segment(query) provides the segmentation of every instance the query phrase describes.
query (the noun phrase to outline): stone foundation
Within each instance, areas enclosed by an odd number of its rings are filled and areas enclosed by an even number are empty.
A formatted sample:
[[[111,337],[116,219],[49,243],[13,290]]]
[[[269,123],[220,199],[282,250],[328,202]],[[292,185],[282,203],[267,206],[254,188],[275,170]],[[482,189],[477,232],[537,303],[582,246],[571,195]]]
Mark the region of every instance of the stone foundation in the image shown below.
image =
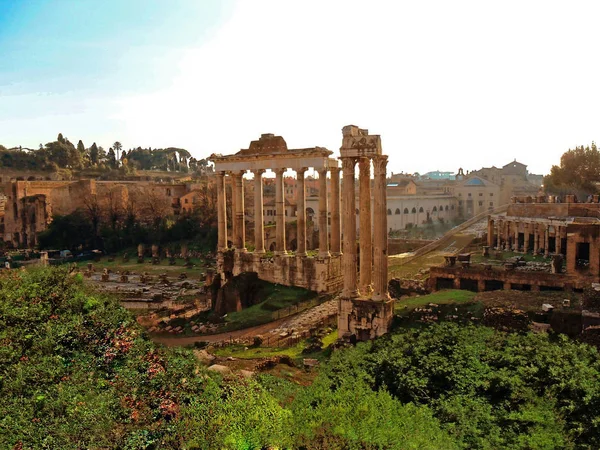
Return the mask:
[[[248,253],[235,253],[233,259],[233,266],[229,268],[224,265],[221,270],[225,272],[229,271],[235,276],[245,272],[252,272],[257,273],[259,278],[263,280],[287,286],[297,286],[320,293],[331,293],[338,292],[342,286],[341,256],[331,256],[323,258],[317,257],[286,255],[277,255],[270,258],[260,254],[246,252]]]
[[[376,338],[385,334],[389,331],[393,318],[394,301],[390,299],[386,301],[379,301],[359,298],[349,299],[339,298],[338,333],[339,337],[355,335],[357,340],[367,340]]]

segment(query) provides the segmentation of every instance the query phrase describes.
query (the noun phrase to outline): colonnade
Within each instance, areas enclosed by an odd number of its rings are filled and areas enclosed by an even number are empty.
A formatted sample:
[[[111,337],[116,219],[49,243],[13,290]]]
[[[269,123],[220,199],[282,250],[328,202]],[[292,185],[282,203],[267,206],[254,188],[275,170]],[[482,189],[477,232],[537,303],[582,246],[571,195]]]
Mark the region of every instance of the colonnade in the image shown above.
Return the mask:
[[[318,217],[319,235],[319,257],[326,258],[332,255],[341,255],[340,192],[340,169],[336,167],[317,169],[319,176],[319,213]],[[236,253],[243,253],[247,251],[245,242],[244,171],[225,172],[221,171],[216,173],[217,181],[218,227],[218,250],[222,252],[228,249],[225,177],[228,173],[232,180],[232,242]],[[285,168],[274,169],[275,174],[276,238],[274,254],[280,256],[287,255],[286,243],[284,177]],[[264,169],[256,169],[252,171],[254,175],[254,210],[255,224],[254,235],[255,253],[259,255],[265,253],[263,198],[263,180]],[[296,256],[306,256],[306,197],[305,174],[307,167],[293,169],[297,176],[298,189],[297,206],[297,247]],[[327,182],[328,171],[331,177],[331,202],[328,197]],[[328,221],[331,209],[331,237],[330,239]]]
[[[566,237],[566,225],[534,222],[515,221],[504,219],[494,219],[490,218],[488,221],[488,246],[508,251],[518,251],[522,250],[527,253],[531,247],[533,254],[537,254],[542,251],[547,258],[550,254],[550,238],[554,237],[555,241],[554,249],[554,253],[566,253],[566,249],[563,249],[563,241]],[[519,233],[523,232],[523,244],[519,247]]]
[[[361,297],[370,297],[374,300],[385,300],[389,298],[387,276],[387,226],[386,181],[387,155],[374,155],[369,157],[365,156],[341,156],[343,175],[343,197],[342,201],[343,209],[343,286],[342,297],[347,299]],[[359,241],[360,251],[360,278],[357,282],[357,272],[355,170],[358,162],[359,168],[359,213],[360,235]],[[370,174],[372,160],[374,169],[373,206],[373,228],[371,231],[371,181]]]

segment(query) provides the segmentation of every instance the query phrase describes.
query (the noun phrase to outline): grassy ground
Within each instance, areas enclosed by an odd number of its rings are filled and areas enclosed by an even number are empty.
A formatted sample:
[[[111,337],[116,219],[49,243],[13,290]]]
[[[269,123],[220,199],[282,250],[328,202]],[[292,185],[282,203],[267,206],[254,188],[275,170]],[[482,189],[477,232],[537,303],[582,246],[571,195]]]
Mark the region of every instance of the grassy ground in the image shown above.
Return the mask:
[[[114,261],[108,261],[108,257],[104,257],[98,262],[87,261],[76,263],[79,267],[83,268],[87,267],[88,262],[92,262],[96,270],[101,270],[105,268],[110,268],[113,272],[126,270],[132,272],[142,273],[147,272],[151,275],[156,275],[164,273],[171,277],[176,276],[183,272],[187,274],[190,278],[198,278],[206,272],[205,260],[198,258],[190,258],[195,267],[189,268],[184,267],[185,261],[176,257],[176,265],[171,266],[166,258],[161,260],[160,264],[153,265],[150,258],[145,258],[145,262],[141,264],[137,262],[137,255],[130,253],[130,257],[128,262],[123,262],[122,256],[114,258]]]
[[[277,356],[288,356],[293,359],[308,358],[313,358],[321,360],[325,359],[329,352],[328,347],[337,340],[338,334],[336,329],[322,339],[323,347],[322,351],[309,354],[302,354],[303,349],[307,346],[306,340],[300,342],[294,346],[285,348],[257,347],[253,347],[246,350],[244,346],[237,345],[233,345],[217,349],[213,352],[217,356],[226,357],[231,356],[244,359],[250,359]]]
[[[296,287],[291,287],[264,282],[261,294],[264,300],[257,304],[237,312],[229,313],[225,319],[227,324],[223,332],[260,325],[271,321],[279,317],[283,317],[299,310],[296,306],[306,301],[312,300],[316,301],[317,295],[315,292]]]
[[[439,304],[437,305],[446,304],[465,303],[474,301],[474,300],[478,293],[464,290],[443,290],[427,295],[403,298],[395,302],[394,308],[396,313],[428,305],[430,303]]]

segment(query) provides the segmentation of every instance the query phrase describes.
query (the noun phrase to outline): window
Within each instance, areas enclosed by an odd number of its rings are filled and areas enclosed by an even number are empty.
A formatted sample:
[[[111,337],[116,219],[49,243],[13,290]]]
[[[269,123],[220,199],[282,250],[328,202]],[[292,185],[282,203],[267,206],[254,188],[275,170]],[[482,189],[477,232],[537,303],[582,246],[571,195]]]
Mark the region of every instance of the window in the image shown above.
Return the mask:
[[[451,207],[451,210],[454,210],[455,208],[455,207],[453,204]]]
[[[445,206],[445,211],[448,211],[449,207],[448,209],[448,205]]]
[[[387,209],[387,215],[392,215],[392,213],[391,209]]]
[[[185,205],[186,204],[188,203],[188,199],[186,198],[184,201]]]
[[[461,200],[459,200],[458,205],[461,206],[463,205],[463,201]]]
[[[458,196],[461,197],[462,197],[462,193],[459,193]]]
[[[493,197],[493,193],[488,194],[491,196],[489,197]]]
[[[434,206],[432,212],[437,212],[437,208],[438,207]]]
[[[408,214],[409,212],[408,208],[405,208],[404,210],[404,214]]]
[[[473,195],[470,193],[468,193],[468,197],[471,197]]]
[[[480,201],[478,202],[479,206],[483,206],[483,201]]]
[[[417,211],[415,210],[417,209],[413,207],[412,209],[412,213],[416,213]]]
[[[479,193],[479,197],[482,197],[483,195],[483,193]]]
[[[396,208],[395,213],[397,215],[401,214],[400,209],[398,208]]]
[[[419,209],[419,213],[423,213],[424,212],[423,207],[420,207]]]
[[[493,202],[489,202],[489,206],[492,207],[494,206]]]

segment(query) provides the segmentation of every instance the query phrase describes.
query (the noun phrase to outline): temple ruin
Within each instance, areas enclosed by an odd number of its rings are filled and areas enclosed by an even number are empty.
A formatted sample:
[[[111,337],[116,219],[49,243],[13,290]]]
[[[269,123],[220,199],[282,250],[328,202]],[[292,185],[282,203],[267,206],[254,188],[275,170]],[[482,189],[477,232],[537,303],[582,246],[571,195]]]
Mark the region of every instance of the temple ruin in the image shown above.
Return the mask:
[[[594,283],[600,282],[600,205],[598,195],[592,197],[588,203],[577,202],[574,195],[568,195],[560,202],[556,196],[513,197],[506,213],[489,215],[486,248],[495,249],[500,253],[511,252],[543,256],[549,260],[545,266],[538,264],[533,271],[524,260],[517,265],[510,261],[499,267],[484,263],[476,265],[463,262],[458,264],[451,260],[445,267],[432,267],[430,275],[430,284],[433,289],[456,288],[483,291],[499,289],[512,289],[538,291],[543,290],[563,290],[582,289]]]
[[[340,293],[338,324],[340,336],[354,335],[361,340],[373,338],[387,332],[393,316],[393,302],[388,295],[387,282],[387,231],[386,178],[387,156],[382,154],[380,135],[368,135],[369,131],[350,125],[343,128],[343,142],[340,151],[343,170],[343,199],[340,198],[340,168],[331,151],[321,147],[288,150],[285,140],[280,136],[265,134],[235,155],[211,155],[210,160],[215,164],[218,198],[218,268],[222,282],[245,272],[256,272],[260,279],[289,286],[298,286],[323,293]],[[264,220],[254,220],[254,251],[249,252],[246,247],[244,188],[244,173],[251,171],[254,177],[254,218],[263,218],[263,175],[267,169],[275,172],[276,243],[272,258],[265,250]],[[308,256],[306,249],[306,202],[305,173],[311,167],[319,173],[319,192],[318,215],[319,247],[317,256]],[[289,253],[286,247],[284,172],[289,169],[295,171],[298,183],[297,196],[297,250]],[[226,185],[229,178],[232,188],[231,202],[232,208],[232,249],[228,244]],[[358,162],[360,172],[359,219],[360,227],[359,246],[356,245],[357,228],[356,215],[355,169]],[[371,194],[371,161],[374,168],[374,188]],[[340,199],[343,205],[343,218],[340,217]],[[328,191],[328,173],[331,178]]]

